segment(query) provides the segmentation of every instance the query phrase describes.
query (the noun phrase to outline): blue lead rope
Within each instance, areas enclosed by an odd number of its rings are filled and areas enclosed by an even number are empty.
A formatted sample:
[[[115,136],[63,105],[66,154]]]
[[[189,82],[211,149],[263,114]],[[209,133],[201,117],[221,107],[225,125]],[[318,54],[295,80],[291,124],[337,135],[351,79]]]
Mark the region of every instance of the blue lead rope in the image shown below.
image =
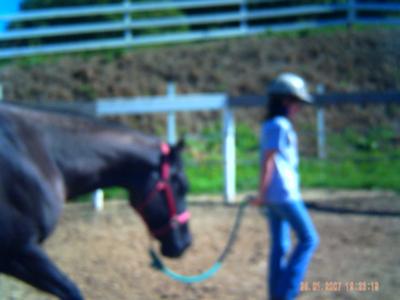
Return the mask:
[[[199,274],[195,275],[185,275],[179,274],[173,271],[166,266],[156,252],[156,251],[151,248],[149,250],[149,254],[152,260],[151,265],[156,270],[160,271],[172,279],[186,284],[197,283],[201,282],[210,278],[216,274],[220,269],[224,260],[227,256],[236,240],[245,208],[251,199],[248,198],[240,204],[236,217],[234,225],[232,229],[227,243],[221,254],[217,260],[210,268]]]
[[[195,275],[185,275],[179,274],[166,267],[153,249],[150,249],[149,251],[152,258],[152,262],[151,266],[156,269],[162,272],[169,277],[174,280],[187,284],[198,283],[210,278],[215,275],[222,266],[222,262],[220,261],[215,262],[209,269],[199,274]]]

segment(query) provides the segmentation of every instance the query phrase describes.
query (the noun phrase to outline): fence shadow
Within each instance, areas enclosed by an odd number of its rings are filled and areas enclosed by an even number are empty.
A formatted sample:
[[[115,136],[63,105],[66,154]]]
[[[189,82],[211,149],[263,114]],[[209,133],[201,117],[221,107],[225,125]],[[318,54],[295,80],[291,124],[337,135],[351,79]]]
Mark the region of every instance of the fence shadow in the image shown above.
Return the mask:
[[[351,207],[351,208],[342,206],[338,203],[333,202],[313,201],[305,201],[305,205],[309,210],[317,212],[334,214],[349,215],[369,216],[382,217],[395,217],[400,218],[400,210],[393,209],[389,210],[384,208],[380,209],[376,209],[372,207]],[[233,209],[239,207],[240,203],[232,203],[228,204],[221,201],[193,200],[187,204],[194,207],[202,207],[211,209],[217,207],[223,207]]]
[[[385,210],[381,210],[366,208],[353,208],[339,207],[331,205],[327,203],[313,202],[308,201],[306,204],[307,208],[313,211],[328,213],[348,215],[376,216],[379,217],[400,217],[400,211],[390,210],[392,211]]]

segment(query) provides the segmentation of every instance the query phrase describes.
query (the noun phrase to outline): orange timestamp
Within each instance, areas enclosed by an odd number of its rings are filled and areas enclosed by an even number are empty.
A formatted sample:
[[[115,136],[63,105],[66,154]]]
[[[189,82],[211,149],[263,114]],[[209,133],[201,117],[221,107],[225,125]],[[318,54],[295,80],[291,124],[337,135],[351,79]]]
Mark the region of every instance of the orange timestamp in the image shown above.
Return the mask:
[[[377,281],[314,281],[310,282],[306,281],[301,282],[300,290],[303,292],[315,292],[319,291],[324,292],[378,292],[380,288],[380,283]]]

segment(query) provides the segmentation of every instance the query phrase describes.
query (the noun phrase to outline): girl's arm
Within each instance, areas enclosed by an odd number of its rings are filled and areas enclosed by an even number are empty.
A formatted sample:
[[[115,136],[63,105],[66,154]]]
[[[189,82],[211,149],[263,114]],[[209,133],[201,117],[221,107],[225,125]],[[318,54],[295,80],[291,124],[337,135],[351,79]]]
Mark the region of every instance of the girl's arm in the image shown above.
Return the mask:
[[[259,187],[258,198],[251,204],[256,205],[263,205],[265,201],[265,194],[271,182],[272,178],[272,174],[275,168],[274,157],[276,153],[276,150],[267,150],[264,154],[263,161],[261,165],[261,169]]]

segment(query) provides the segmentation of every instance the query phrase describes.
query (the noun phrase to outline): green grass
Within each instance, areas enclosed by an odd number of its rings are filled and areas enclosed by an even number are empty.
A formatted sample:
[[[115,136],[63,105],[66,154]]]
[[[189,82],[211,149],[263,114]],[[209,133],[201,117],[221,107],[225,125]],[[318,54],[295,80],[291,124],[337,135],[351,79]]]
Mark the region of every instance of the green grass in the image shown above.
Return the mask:
[[[303,187],[334,188],[346,188],[357,189],[361,188],[370,189],[374,188],[379,189],[388,189],[400,191],[400,187],[398,175],[398,170],[400,170],[400,159],[367,160],[363,162],[348,159],[342,161],[322,160],[311,158],[301,160],[300,171]],[[222,166],[204,166],[188,167],[187,172],[191,185],[193,193],[221,192],[223,188],[223,173]],[[237,175],[237,189],[240,191],[252,190],[256,189],[258,185],[259,167],[255,164],[238,164],[236,171]]]
[[[312,158],[302,159],[300,167],[302,186],[309,188],[330,188],[369,189],[388,189],[400,191],[400,186],[398,176],[398,170],[400,170],[400,159],[367,160],[362,162],[347,159],[342,161],[322,160]],[[191,185],[193,193],[206,193],[221,192],[223,189],[223,173],[222,166],[206,166],[188,167],[187,172]],[[259,167],[255,164],[238,164],[236,171],[237,177],[237,189],[240,191],[253,190],[257,189],[258,185]]]
[[[400,168],[400,148],[391,146],[390,141],[396,134],[393,130],[386,128],[375,128],[366,135],[361,135],[352,130],[348,130],[328,139],[328,146],[332,151],[328,158],[323,160],[316,158],[301,158],[300,171],[303,187],[336,188],[349,188],[353,189],[364,188],[390,189],[400,191],[400,186],[398,172]],[[206,142],[199,141],[191,142],[189,146],[189,152],[185,157],[187,164],[187,174],[191,183],[191,192],[196,193],[221,192],[223,188],[223,173],[221,149],[219,145],[220,140],[213,139]],[[240,123],[237,129],[237,166],[236,170],[237,178],[237,189],[241,191],[256,189],[258,185],[259,169],[258,160],[258,139],[252,129]],[[194,163],[194,156],[202,157]],[[215,127],[215,132],[219,132]]]
[[[386,159],[382,157],[382,159],[377,159],[355,160],[349,159],[338,161],[307,159],[303,161],[301,169],[302,181],[304,186],[309,187],[352,188],[365,188],[369,189],[373,188],[384,189],[400,190],[398,176],[396,170],[400,169],[400,163],[399,159]]]

